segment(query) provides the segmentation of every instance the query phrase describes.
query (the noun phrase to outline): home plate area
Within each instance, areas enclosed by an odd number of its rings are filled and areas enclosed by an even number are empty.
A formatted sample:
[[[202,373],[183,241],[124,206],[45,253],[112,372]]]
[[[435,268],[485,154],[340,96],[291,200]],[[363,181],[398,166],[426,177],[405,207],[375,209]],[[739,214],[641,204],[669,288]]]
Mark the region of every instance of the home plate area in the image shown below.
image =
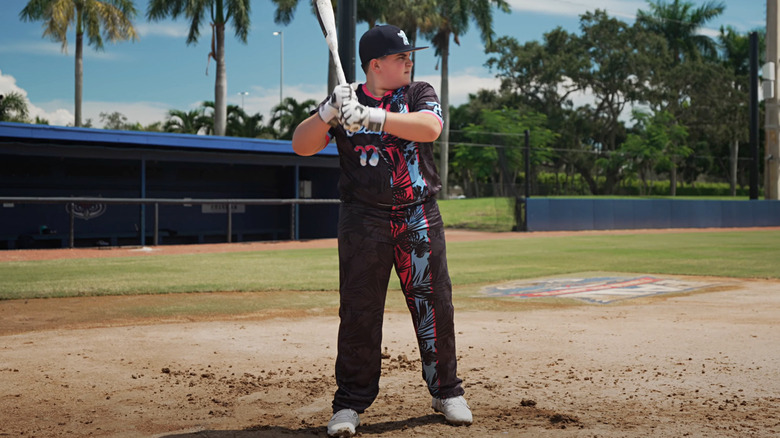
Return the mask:
[[[663,278],[646,275],[636,276],[600,276],[588,277],[581,275],[574,278],[556,278],[525,280],[521,280],[485,287],[480,291],[485,295],[493,297],[514,297],[526,299],[535,298],[570,298],[597,304],[606,304],[628,299],[673,293],[685,293],[712,287],[720,284],[672,278]]]

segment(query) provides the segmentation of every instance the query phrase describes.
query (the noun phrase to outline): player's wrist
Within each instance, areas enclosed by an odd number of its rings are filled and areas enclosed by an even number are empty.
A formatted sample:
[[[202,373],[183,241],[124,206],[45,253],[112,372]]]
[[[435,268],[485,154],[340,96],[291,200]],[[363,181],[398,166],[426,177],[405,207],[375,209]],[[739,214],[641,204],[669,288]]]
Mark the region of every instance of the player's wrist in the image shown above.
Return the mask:
[[[326,124],[333,125],[333,123],[338,121],[339,113],[339,108],[333,107],[327,102],[320,105],[318,109],[318,115],[321,120]]]
[[[381,132],[383,131],[386,118],[386,111],[381,108],[368,108],[368,115],[365,121],[365,126],[368,131],[375,132]]]

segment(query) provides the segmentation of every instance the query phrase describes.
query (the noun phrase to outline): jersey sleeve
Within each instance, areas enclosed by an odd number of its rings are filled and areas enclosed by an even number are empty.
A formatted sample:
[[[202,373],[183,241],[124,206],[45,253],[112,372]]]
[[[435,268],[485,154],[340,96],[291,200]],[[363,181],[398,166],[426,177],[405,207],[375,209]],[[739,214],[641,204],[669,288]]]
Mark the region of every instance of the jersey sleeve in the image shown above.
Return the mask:
[[[443,127],[443,117],[440,102],[437,94],[433,86],[426,82],[416,82],[411,85],[411,93],[413,97],[409,110],[412,112],[427,112],[435,115]]]

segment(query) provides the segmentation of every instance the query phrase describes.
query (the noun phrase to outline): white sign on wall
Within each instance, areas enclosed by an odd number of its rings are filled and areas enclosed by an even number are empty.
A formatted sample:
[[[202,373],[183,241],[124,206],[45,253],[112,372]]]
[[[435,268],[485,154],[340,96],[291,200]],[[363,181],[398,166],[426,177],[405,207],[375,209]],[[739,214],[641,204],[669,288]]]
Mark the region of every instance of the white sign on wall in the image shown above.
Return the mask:
[[[227,204],[222,203],[220,204],[202,204],[202,213],[207,214],[227,214]],[[245,204],[231,204],[231,214],[241,213],[245,213]]]

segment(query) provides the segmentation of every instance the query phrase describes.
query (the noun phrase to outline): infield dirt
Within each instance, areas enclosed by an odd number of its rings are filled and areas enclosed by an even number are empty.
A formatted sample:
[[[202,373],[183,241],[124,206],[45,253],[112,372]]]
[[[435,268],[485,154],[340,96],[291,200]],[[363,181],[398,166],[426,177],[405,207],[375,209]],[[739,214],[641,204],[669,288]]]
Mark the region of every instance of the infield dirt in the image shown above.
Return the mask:
[[[727,286],[706,292],[630,300],[610,305],[583,305],[504,312],[456,310],[459,369],[476,422],[471,427],[451,427],[432,408],[423,382],[410,319],[407,313],[390,311],[385,317],[383,373],[379,398],[361,417],[359,436],[396,437],[506,436],[527,437],[772,437],[780,435],[780,282],[767,280],[729,281]],[[232,317],[181,320],[127,319],[102,321],[72,312],[94,312],[121,299],[145,300],[146,305],[170,296],[80,298],[0,302],[0,436],[191,437],[223,437],[324,436],[335,384],[333,365],[336,351],[337,309],[318,309],[297,313],[268,312]],[[189,248],[204,252],[210,245]]]

